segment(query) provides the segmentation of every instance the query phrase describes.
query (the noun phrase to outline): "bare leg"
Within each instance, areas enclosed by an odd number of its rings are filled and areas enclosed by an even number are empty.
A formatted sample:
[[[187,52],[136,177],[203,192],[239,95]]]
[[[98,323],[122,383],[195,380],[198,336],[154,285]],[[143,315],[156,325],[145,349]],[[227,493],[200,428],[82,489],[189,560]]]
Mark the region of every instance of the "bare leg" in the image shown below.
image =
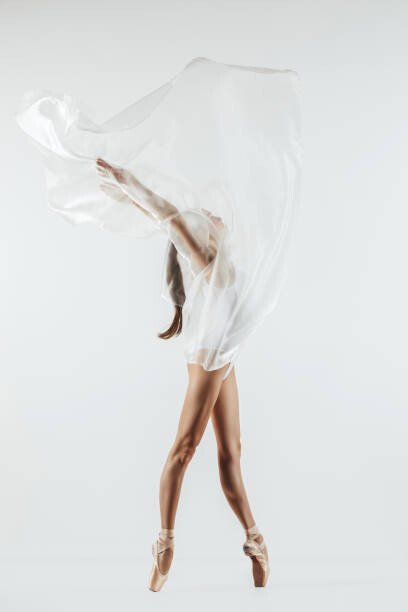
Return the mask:
[[[235,369],[233,366],[229,376],[223,383],[212,412],[211,418],[216,438],[218,451],[218,461],[220,478],[223,491],[231,507],[244,529],[247,530],[255,524],[255,520],[250,508],[242,477],[240,464],[241,452],[239,406],[239,400]],[[260,534],[256,539],[258,543],[262,542],[263,538]]]
[[[223,376],[228,366],[209,372],[205,370],[199,364],[187,364],[189,376],[189,381],[179,421],[178,428],[174,442],[169,453],[161,475],[160,484],[160,501],[161,527],[169,529],[174,528],[176,514],[182,483],[186,469],[193,456],[207,425],[210,415],[220,391]],[[171,564],[173,551],[169,549],[162,553],[160,560],[160,568],[161,572],[167,572]]]

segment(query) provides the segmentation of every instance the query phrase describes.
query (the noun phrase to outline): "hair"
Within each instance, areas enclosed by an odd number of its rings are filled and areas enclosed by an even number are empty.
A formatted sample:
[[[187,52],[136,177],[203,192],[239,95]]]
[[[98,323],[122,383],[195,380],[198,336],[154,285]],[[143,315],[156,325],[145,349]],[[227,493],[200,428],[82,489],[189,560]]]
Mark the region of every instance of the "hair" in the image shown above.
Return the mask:
[[[177,250],[173,242],[171,242],[168,255],[166,274],[166,279],[169,289],[170,295],[174,304],[175,311],[173,320],[169,327],[165,331],[158,333],[158,337],[162,339],[169,339],[180,334],[182,330],[182,313],[183,305],[186,299],[184,286],[182,272],[178,258]]]

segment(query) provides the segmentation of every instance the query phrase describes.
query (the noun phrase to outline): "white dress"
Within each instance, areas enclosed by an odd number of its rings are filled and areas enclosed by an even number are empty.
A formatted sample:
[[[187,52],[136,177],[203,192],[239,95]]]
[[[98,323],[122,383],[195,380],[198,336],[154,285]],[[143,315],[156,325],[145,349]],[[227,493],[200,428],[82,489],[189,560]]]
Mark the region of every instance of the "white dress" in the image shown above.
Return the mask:
[[[299,78],[295,71],[224,64],[205,58],[195,58],[168,82],[100,125],[72,96],[45,90],[30,90],[23,96],[16,117],[18,124],[33,139],[45,164],[48,205],[72,223],[93,222],[103,229],[135,237],[143,237],[162,231],[169,241],[163,271],[161,296],[169,302],[183,306],[183,333],[186,362],[201,364],[207,370],[215,370],[229,363],[224,379],[229,373],[244,342],[274,308],[284,278],[286,258],[299,201],[301,165]],[[150,190],[176,207],[177,212],[163,219],[147,215],[126,201],[117,201],[101,190],[101,179],[95,168],[97,157],[128,171]],[[180,238],[175,234],[173,220],[180,218],[204,251],[216,243],[216,256],[206,268],[198,267]],[[176,246],[186,298],[180,299],[171,291],[173,279],[168,265],[171,243]],[[214,223],[214,215],[222,219],[221,225]]]

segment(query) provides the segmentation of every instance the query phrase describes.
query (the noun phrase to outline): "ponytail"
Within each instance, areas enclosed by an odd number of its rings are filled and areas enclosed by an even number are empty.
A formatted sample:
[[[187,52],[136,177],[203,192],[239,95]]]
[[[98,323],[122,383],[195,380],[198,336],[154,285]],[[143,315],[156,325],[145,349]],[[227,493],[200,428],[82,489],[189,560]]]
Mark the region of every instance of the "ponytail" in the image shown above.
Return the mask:
[[[158,337],[162,339],[169,339],[180,334],[182,330],[182,309],[186,298],[185,293],[182,273],[178,258],[177,250],[173,242],[171,242],[168,255],[166,274],[166,279],[171,297],[174,305],[175,311],[173,320],[168,329],[158,334]]]

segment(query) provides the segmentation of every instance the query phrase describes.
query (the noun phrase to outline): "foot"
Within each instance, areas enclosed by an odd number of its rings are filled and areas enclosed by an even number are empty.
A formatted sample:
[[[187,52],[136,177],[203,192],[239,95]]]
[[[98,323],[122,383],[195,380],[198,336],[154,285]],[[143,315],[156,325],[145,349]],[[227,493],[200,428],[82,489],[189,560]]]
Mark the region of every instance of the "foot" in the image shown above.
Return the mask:
[[[246,540],[243,546],[244,553],[251,558],[252,564],[254,586],[261,587],[265,586],[269,576],[269,561],[267,548],[262,535],[255,524],[254,526],[246,530]]]
[[[174,529],[161,529],[158,537],[152,546],[152,552],[154,560],[149,579],[149,589],[153,591],[159,591],[167,580],[169,571],[173,556],[174,540]]]
[[[165,550],[159,555],[158,562],[159,568],[161,573],[163,574],[167,574],[171,566],[172,561],[173,559],[173,555],[174,553],[173,548],[169,548]]]

